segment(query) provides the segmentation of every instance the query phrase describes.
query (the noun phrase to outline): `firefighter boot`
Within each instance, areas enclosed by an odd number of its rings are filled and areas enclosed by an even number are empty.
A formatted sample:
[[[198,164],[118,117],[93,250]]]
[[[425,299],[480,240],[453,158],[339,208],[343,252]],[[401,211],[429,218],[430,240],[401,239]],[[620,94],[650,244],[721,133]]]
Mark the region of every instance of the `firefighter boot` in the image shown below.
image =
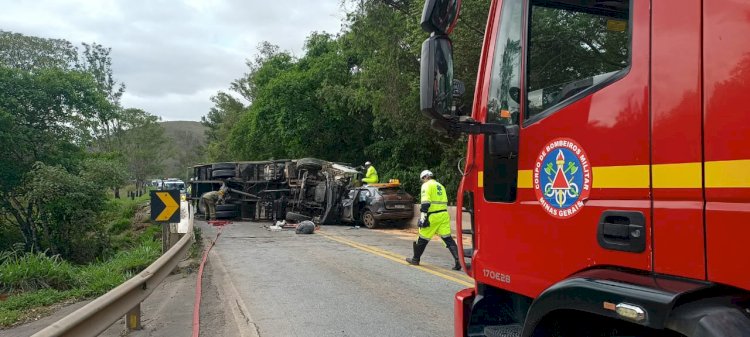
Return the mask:
[[[459,261],[458,248],[456,243],[452,237],[453,236],[448,236],[443,238],[444,243],[451,253],[454,259],[455,263],[453,268],[451,269],[456,270],[461,270],[461,265]]]
[[[448,248],[453,256],[454,258],[455,264],[453,268],[452,269],[457,271],[462,269],[462,267],[459,261],[458,248],[457,246],[453,245],[454,246],[449,246]]]
[[[420,258],[429,242],[430,241],[420,238],[415,242],[413,242],[413,249],[414,253],[413,258],[406,258],[405,260],[410,264],[415,265],[419,265],[420,261]]]

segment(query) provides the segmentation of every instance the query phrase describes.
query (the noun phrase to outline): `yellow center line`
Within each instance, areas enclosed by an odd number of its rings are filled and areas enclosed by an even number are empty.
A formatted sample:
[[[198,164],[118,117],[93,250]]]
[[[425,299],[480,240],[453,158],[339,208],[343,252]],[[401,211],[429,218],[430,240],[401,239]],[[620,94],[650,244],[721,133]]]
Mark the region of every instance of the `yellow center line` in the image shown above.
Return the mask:
[[[404,265],[412,266],[404,260],[403,256],[367,245],[348,240],[336,235],[322,233],[319,230],[317,233],[329,239],[349,246],[387,259]],[[438,267],[426,264],[421,264],[418,266],[413,266],[413,267],[442,278],[469,287],[474,286],[473,280],[467,276],[463,275],[452,275],[444,271]]]

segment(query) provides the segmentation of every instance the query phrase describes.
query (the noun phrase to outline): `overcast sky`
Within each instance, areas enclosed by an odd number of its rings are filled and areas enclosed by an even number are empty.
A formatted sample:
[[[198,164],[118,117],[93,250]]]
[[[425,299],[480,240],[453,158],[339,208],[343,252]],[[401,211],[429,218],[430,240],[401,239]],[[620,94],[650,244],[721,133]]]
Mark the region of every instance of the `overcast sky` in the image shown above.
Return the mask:
[[[211,107],[210,97],[220,90],[226,90],[230,82],[246,72],[245,60],[254,58],[259,42],[268,41],[300,57],[304,40],[311,31],[339,33],[344,15],[340,0],[44,0],[0,0],[0,29],[41,37],[66,39],[77,45],[83,42],[96,42],[112,49],[114,76],[128,87],[122,101],[125,107],[140,108],[159,116],[164,120],[199,120]]]

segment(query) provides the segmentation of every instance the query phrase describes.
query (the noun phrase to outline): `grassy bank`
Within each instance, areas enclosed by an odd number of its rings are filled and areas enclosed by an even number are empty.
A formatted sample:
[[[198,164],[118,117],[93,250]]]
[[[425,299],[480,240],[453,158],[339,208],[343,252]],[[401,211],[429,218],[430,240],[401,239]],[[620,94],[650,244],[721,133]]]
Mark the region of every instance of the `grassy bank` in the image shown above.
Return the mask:
[[[143,213],[143,205],[149,197],[133,199],[109,200],[100,219],[109,233],[108,249],[98,261],[85,265],[74,265],[56,256],[50,256],[44,253],[0,252],[0,294],[6,294],[0,297],[0,327],[6,327],[42,316],[56,304],[99,296],[119,285],[150,265],[161,254],[160,226],[149,226],[147,213]]]

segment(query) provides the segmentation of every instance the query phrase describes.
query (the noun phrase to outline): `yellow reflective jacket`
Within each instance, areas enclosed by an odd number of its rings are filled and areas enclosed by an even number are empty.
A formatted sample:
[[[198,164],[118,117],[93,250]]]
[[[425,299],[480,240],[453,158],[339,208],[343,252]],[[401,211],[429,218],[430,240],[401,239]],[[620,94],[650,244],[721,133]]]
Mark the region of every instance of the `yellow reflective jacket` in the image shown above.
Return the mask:
[[[376,169],[371,165],[367,170],[366,174],[364,179],[362,179],[362,182],[369,184],[373,184],[378,183],[378,175]]]
[[[421,199],[420,203],[423,204],[429,203],[429,208],[427,212],[432,213],[438,211],[447,210],[447,193],[443,185],[433,179],[431,179],[421,185]]]

